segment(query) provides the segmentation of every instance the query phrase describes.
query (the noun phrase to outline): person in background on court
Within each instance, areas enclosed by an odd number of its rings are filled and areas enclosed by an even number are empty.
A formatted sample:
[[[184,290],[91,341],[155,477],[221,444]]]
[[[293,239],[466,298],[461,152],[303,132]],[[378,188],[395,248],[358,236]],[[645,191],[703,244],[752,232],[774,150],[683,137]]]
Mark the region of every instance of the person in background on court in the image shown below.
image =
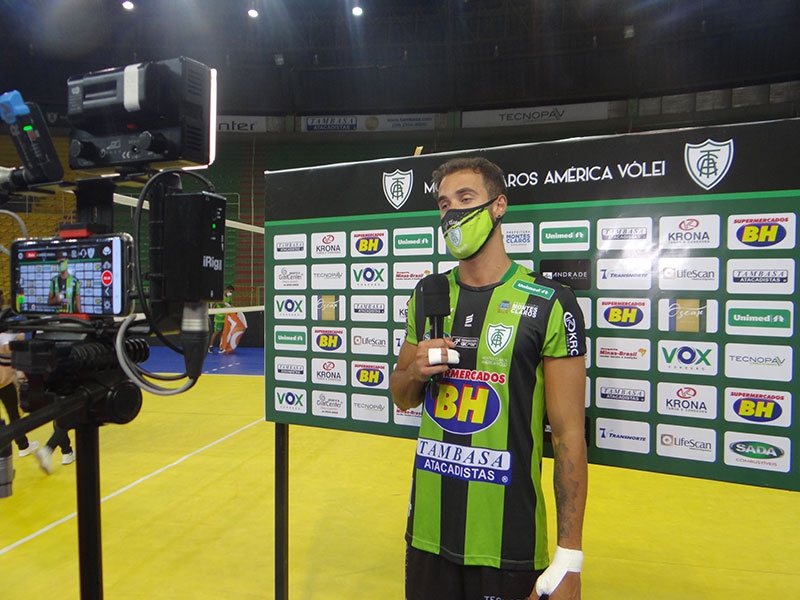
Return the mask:
[[[408,304],[407,334],[389,383],[393,401],[403,411],[422,405],[406,532],[406,600],[483,600],[487,598],[573,600],[580,598],[583,524],[588,480],[584,420],[586,347],[583,316],[571,289],[512,262],[505,250],[500,224],[508,206],[504,174],[498,166],[482,157],[452,159],[432,173],[445,242],[459,266],[446,273],[451,309],[443,324],[444,338],[431,339],[423,314],[416,314],[426,295],[417,287]],[[541,474],[545,414],[551,428],[554,457],[553,481],[557,513],[557,547],[550,562]]]
[[[9,366],[0,365],[0,400],[4,406],[10,422],[21,419],[19,409],[19,396],[16,381],[16,370]],[[18,457],[26,457],[39,447],[39,441],[29,441],[27,435],[23,434],[14,440],[18,447]],[[21,339],[23,335],[4,332],[0,334],[0,354],[8,356],[10,352],[9,343],[15,339]]]
[[[226,313],[217,313],[213,315],[213,330],[208,349],[208,353],[213,353],[214,347],[220,339],[225,325]],[[233,285],[228,285],[224,291],[224,301],[219,303],[214,303],[211,308],[231,308],[232,306],[234,289]]]
[[[58,306],[58,312],[71,313],[81,313],[80,281],[69,273],[67,257],[63,257],[58,264],[58,274],[52,278],[47,303],[50,305]]]
[[[236,312],[226,312],[224,325],[219,344],[219,354],[230,354],[234,352],[239,345],[243,338],[248,326],[247,319],[241,310]],[[233,287],[230,286],[231,295],[230,298],[230,304],[232,307],[232,299]]]
[[[52,474],[52,456],[57,446],[60,447],[62,455],[61,465],[69,465],[75,461],[75,453],[72,449],[69,436],[67,431],[59,426],[55,420],[53,424],[54,431],[44,447],[36,450],[35,455],[39,464],[41,469],[47,474]]]

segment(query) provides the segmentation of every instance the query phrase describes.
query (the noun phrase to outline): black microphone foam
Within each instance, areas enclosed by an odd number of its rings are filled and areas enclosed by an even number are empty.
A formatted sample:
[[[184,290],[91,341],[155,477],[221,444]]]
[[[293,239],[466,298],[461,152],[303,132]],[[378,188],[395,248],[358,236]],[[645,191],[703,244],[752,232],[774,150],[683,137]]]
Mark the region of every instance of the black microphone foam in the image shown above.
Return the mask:
[[[423,313],[430,321],[430,339],[444,338],[444,318],[450,314],[450,306],[449,283],[447,277],[441,274],[431,274],[424,279],[420,287]],[[429,391],[432,397],[438,397],[439,385],[442,379],[442,374],[435,374],[429,382]]]
[[[420,288],[424,313],[431,323],[431,338],[439,338],[443,337],[443,319],[450,314],[450,306],[449,283],[447,277],[441,274],[434,274],[428,276],[424,279]]]
[[[441,274],[432,274],[423,279],[420,289],[423,313],[430,321],[430,333],[431,339],[444,338],[444,318],[450,314],[450,306],[449,283],[447,277]],[[432,397],[437,398],[439,390],[439,385],[442,379],[442,374],[437,374],[432,377],[429,383],[429,391]]]
[[[426,277],[421,288],[424,299],[424,304],[426,316],[440,316],[444,317],[450,315],[449,283],[446,276],[442,274],[433,274]]]

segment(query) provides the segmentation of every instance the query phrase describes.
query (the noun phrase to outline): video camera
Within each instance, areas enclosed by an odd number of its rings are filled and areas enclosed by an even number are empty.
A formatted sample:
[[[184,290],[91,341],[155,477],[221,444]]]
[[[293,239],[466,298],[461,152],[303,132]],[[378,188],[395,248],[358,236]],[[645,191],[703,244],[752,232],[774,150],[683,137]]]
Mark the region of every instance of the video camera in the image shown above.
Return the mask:
[[[76,196],[76,221],[62,224],[58,237],[16,240],[11,247],[11,307],[0,312],[0,329],[22,337],[10,343],[11,356],[0,357],[0,365],[10,366],[26,375],[20,387],[20,403],[29,415],[7,426],[0,420],[0,498],[11,493],[10,441],[54,419],[66,428],[130,422],[141,409],[141,390],[160,395],[178,394],[193,386],[201,374],[209,336],[208,303],[219,301],[223,296],[225,199],[215,193],[212,183],[193,170],[213,163],[216,143],[216,70],[184,57],[109,69],[70,78],[67,82],[67,118],[70,124],[69,166],[88,175],[69,185],[62,183],[63,171],[41,111],[15,91],[0,96],[0,115],[7,124],[23,167],[0,169],[0,198],[22,193],[51,193],[55,189],[72,189]],[[175,377],[149,373],[140,366],[149,357],[148,337],[153,336],[184,357],[186,372]],[[113,201],[118,184],[142,186],[134,214],[134,232],[113,232]],[[146,202],[149,206],[149,269],[143,273],[140,234]],[[199,181],[202,191],[183,192],[183,177]],[[155,382],[185,380],[179,387],[163,386]],[[82,456],[98,451],[78,448],[79,474]],[[178,333],[179,345],[166,337]]]

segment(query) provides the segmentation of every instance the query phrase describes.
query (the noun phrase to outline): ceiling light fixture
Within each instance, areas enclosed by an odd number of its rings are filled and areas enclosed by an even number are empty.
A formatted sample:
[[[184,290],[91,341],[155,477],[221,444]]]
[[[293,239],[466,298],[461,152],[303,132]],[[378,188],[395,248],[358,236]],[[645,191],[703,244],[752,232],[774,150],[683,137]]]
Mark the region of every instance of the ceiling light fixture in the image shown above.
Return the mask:
[[[253,19],[258,18],[259,14],[259,12],[256,7],[254,1],[250,3],[250,6],[247,12],[248,16]]]
[[[351,13],[352,12],[353,16],[359,17],[363,15],[363,10],[357,3],[352,9]]]
[[[135,3],[130,0],[126,0],[121,3],[122,8],[129,11],[133,10],[135,7]]]

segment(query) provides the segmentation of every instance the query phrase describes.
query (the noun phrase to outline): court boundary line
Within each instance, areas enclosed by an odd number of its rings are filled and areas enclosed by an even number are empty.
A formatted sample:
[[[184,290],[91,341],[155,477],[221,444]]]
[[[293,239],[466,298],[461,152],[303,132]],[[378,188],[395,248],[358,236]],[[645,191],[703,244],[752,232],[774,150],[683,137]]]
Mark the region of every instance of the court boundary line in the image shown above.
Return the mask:
[[[100,499],[101,504],[108,500],[112,499],[133,488],[201,453],[227,440],[260,423],[265,422],[262,417],[212,442],[181,457],[173,462],[158,469],[128,484],[104,497]],[[0,556],[13,550],[63,524],[77,517],[77,512],[73,512],[55,521],[3,548],[0,548]]]

